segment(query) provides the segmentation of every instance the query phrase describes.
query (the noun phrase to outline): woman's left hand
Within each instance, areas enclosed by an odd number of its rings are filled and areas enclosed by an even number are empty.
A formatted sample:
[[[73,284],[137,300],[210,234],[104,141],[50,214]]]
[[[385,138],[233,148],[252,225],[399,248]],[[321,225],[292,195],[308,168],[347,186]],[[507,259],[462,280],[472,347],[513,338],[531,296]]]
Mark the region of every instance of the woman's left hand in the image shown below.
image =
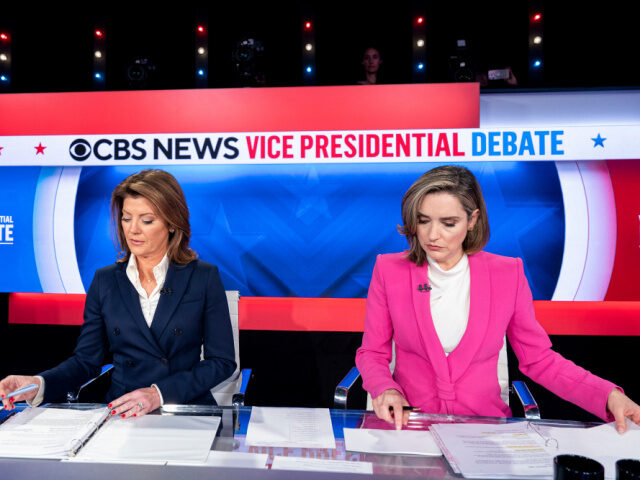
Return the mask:
[[[144,415],[153,411],[161,406],[160,397],[157,389],[153,386],[135,390],[124,395],[112,401],[109,405],[112,415],[119,415],[123,418],[132,417],[139,417]]]
[[[627,417],[635,423],[640,425],[640,406],[633,401],[618,389],[614,388],[610,393],[607,400],[607,410],[614,416],[616,424],[617,431],[622,434],[626,431],[626,419]]]

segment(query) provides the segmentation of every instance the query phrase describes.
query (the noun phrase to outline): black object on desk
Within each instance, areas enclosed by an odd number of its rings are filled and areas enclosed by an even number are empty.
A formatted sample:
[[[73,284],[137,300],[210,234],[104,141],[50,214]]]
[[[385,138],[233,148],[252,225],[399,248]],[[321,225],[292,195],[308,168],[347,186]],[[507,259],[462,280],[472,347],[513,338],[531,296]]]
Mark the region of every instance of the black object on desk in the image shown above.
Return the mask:
[[[628,459],[621,459],[616,462],[616,480],[633,480],[640,479],[640,460]]]
[[[590,458],[578,455],[559,455],[554,458],[554,480],[604,480],[604,467],[598,462]]]

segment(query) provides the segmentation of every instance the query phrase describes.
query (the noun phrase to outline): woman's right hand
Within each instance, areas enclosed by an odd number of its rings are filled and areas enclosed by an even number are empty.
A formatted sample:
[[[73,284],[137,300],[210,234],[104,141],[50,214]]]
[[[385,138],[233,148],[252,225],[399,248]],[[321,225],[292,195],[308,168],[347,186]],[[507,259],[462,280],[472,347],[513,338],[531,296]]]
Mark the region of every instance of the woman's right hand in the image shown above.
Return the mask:
[[[377,416],[377,417],[390,423],[395,424],[396,430],[401,430],[403,425],[407,425],[409,418],[409,411],[403,411],[403,406],[409,406],[409,404],[399,391],[395,389],[388,389],[372,400],[374,410]]]
[[[5,410],[12,410],[14,407],[14,402],[21,401],[31,400],[35,398],[41,386],[40,379],[32,376],[27,376],[11,375],[4,378],[0,383],[0,395],[2,399],[2,403]],[[7,394],[18,389],[34,383],[38,385],[39,388],[14,397],[8,398]]]

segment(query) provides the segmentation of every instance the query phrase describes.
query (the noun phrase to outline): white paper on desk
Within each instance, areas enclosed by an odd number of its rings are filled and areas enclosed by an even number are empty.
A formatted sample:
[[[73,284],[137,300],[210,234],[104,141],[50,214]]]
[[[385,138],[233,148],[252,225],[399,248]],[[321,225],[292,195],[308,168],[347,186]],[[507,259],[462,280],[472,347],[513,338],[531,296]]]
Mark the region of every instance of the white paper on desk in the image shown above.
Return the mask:
[[[61,462],[84,463],[98,463],[121,464],[151,465],[166,465],[168,461],[160,460],[142,460],[138,459],[132,460],[133,459],[124,460],[113,458],[108,457],[100,458],[86,458],[79,456],[75,456],[62,459]],[[189,465],[196,465],[192,461]]]
[[[37,458],[52,458],[61,459],[67,457],[74,443],[88,436],[109,414],[109,410],[105,408],[86,410],[35,407],[25,409],[7,420],[0,429],[0,456],[6,457]]]
[[[195,465],[189,462],[173,461],[168,462],[167,465],[180,465],[203,466],[227,467],[240,468],[255,468],[262,469],[266,468],[266,464],[268,459],[268,454],[263,454],[240,452],[210,451],[206,461],[202,463]]]
[[[559,454],[574,454],[589,457],[599,462],[605,467],[605,478],[615,478],[615,464],[617,460],[625,458],[640,459],[640,427],[627,419],[627,431],[622,435],[617,432],[614,422],[590,428],[564,428],[556,427],[549,429],[549,436],[556,439],[558,443],[558,448],[550,447],[550,451]]]
[[[429,431],[393,430],[362,429],[344,428],[345,449],[349,451],[372,453],[410,455],[440,456],[442,453]]]
[[[287,470],[310,471],[337,472],[352,473],[369,474],[373,474],[373,464],[370,462],[360,462],[340,460],[322,459],[293,457],[275,456],[271,468],[273,470]]]
[[[298,448],[325,448],[336,449],[329,409],[318,408],[289,408],[267,407],[254,407],[253,406],[245,440],[245,445],[252,446],[272,446]]]
[[[487,424],[433,424],[430,428],[433,433],[438,436],[447,451],[447,458],[454,462],[466,478],[530,478],[551,477],[553,473],[553,456],[545,449],[543,438],[536,432],[527,428],[527,422],[516,422],[518,423],[493,425]]]
[[[80,451],[77,456],[79,460],[87,461],[126,462],[124,463],[174,461],[197,462],[203,463],[207,458],[221,420],[220,417],[146,415],[139,418],[111,418],[89,441]]]

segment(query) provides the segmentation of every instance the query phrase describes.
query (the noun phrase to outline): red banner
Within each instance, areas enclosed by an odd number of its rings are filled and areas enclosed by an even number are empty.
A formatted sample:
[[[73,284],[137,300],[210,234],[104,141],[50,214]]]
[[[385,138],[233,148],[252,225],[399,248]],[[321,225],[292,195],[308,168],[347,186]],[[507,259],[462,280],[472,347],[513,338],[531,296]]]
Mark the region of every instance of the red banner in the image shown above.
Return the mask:
[[[241,297],[239,304],[239,326],[241,330],[308,331],[363,332],[366,299],[342,298]],[[534,301],[537,318],[549,335],[587,335],[640,336],[640,301],[620,302],[586,302]],[[81,325],[85,294],[53,294],[11,293],[9,299],[9,323],[26,324]]]
[[[458,83],[454,84],[422,84],[355,86],[171,90],[13,94],[2,94],[2,120],[0,124],[0,135],[58,135],[123,134],[199,132],[260,132],[357,130],[479,128],[479,88],[477,83]]]

